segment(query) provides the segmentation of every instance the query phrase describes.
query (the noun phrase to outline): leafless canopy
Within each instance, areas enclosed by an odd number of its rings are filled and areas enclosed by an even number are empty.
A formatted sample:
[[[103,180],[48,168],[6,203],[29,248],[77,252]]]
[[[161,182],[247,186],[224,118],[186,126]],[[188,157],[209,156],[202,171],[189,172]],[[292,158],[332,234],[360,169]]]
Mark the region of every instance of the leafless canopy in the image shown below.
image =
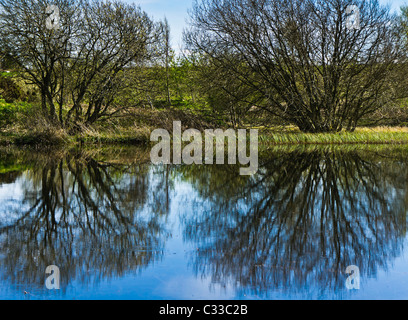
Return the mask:
[[[0,0],[0,39],[3,49],[13,57],[26,79],[37,85],[41,93],[43,112],[48,114],[51,119],[60,121],[62,125],[71,122],[74,116],[77,121],[91,123],[112,113],[111,108],[117,91],[123,84],[123,71],[149,60],[155,53],[157,44],[160,40],[160,25],[155,23],[139,7],[114,0],[101,1],[91,0]],[[47,22],[50,18],[50,5],[58,7],[59,19],[57,28],[47,27]]]
[[[296,125],[304,132],[316,132],[339,131],[343,129],[354,130],[359,120],[395,98],[395,88],[396,70],[405,64],[397,18],[391,14],[389,8],[381,6],[378,1],[350,0],[197,0],[191,13],[191,28],[184,34],[189,50],[205,53],[220,70],[227,71],[234,81],[239,80],[242,86],[252,89],[252,96],[247,102],[262,108],[279,117]]]

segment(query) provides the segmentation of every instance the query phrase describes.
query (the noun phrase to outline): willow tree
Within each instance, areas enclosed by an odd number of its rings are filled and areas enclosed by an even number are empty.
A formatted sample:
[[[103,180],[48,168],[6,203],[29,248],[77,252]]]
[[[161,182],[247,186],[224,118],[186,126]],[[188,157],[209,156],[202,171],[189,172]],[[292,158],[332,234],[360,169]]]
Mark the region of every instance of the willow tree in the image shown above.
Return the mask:
[[[216,67],[228,72],[229,76],[252,90],[251,98],[247,102],[264,109],[273,115],[296,125],[304,132],[335,132],[343,129],[354,130],[359,120],[373,112],[386,103],[394,99],[393,77],[397,69],[403,65],[404,59],[397,17],[387,8],[372,0],[226,0],[200,0],[195,2],[191,15],[191,27],[185,34],[185,41],[190,50],[205,53]]]

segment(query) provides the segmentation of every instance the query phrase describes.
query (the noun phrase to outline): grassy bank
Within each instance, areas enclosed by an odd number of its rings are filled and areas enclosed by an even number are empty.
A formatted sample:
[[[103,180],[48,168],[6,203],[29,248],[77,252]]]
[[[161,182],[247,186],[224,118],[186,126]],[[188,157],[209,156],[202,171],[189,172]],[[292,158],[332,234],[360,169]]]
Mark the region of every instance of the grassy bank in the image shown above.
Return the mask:
[[[145,144],[149,143],[149,135],[146,135],[146,130],[136,130],[132,133],[122,132],[124,133],[100,132],[84,133],[73,135],[69,135],[62,131],[55,134],[52,131],[46,132],[12,133],[13,134],[7,133],[8,134],[0,133],[0,146],[68,146],[73,147],[77,145],[110,145],[114,144],[135,145]]]
[[[28,145],[67,145],[100,144],[104,145],[117,144],[127,144],[131,145],[150,144],[150,132],[155,129],[152,127],[134,128],[123,128],[114,130],[96,129],[87,129],[75,135],[70,135],[60,129],[44,128],[43,130],[27,131],[10,131],[0,133],[0,145],[4,146],[11,145],[23,146]],[[259,131],[259,140],[260,146],[285,145],[334,145],[367,144],[402,145],[408,143],[408,128],[394,127],[359,128],[354,132],[326,133],[312,134],[299,132],[298,130],[289,127],[270,130],[263,129]]]
[[[308,133],[303,133],[293,128],[284,128],[280,131],[274,130],[262,130],[259,136],[260,145],[302,145],[315,144],[330,145],[353,144],[408,144],[408,128],[404,127],[377,127],[375,128],[357,128],[355,132],[323,133],[312,134]]]
[[[103,120],[91,126],[79,126],[73,132],[72,128],[66,130],[52,124],[41,116],[38,109],[27,103],[7,103],[0,98],[0,145],[4,146],[11,145],[23,146],[27,145],[34,146],[69,146],[89,144],[94,145],[109,145],[114,144],[131,145],[150,144],[150,134],[154,129],[162,128],[172,133],[174,121],[181,121],[183,129],[194,128],[202,132],[207,128],[219,126],[204,121],[200,115],[190,111],[184,111],[171,108],[163,109],[139,108],[124,116]],[[372,128],[364,127],[358,128],[355,132],[323,133],[316,134],[302,133],[294,126],[259,128],[259,141],[261,146],[286,145],[333,145],[356,144],[373,144],[396,145],[408,144],[408,127],[378,127]]]

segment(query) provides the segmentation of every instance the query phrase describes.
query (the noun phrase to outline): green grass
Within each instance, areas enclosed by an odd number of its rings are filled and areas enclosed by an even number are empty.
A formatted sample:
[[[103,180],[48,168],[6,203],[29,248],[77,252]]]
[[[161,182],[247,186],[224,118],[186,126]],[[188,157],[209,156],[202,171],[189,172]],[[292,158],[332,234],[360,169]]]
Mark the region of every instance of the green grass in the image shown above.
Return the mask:
[[[284,129],[283,132],[276,132],[275,130],[267,131],[262,131],[259,136],[259,141],[261,145],[306,145],[310,144],[323,145],[358,144],[408,144],[408,128],[376,127],[378,128],[359,128],[354,132],[326,133],[318,133],[316,134],[304,133],[288,129]]]
[[[280,145],[339,145],[362,144],[403,145],[408,144],[408,129],[398,128],[377,128],[373,129],[359,128],[356,132],[326,133],[313,134],[297,132],[274,132],[260,131],[259,138],[259,146]],[[114,131],[98,130],[88,130],[75,136],[68,136],[62,132],[53,130],[34,132],[9,132],[0,134],[0,145],[44,145],[69,144],[71,145],[80,143],[85,144],[145,144],[150,142],[150,129],[146,128],[141,129],[133,128],[127,128],[122,131],[118,129]]]

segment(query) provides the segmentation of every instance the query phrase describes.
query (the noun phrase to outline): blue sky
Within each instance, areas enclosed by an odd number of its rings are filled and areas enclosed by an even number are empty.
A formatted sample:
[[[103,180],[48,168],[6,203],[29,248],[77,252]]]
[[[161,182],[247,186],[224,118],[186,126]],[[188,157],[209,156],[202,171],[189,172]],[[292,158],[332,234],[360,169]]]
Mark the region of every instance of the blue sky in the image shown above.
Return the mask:
[[[182,44],[182,32],[186,25],[186,21],[188,17],[188,10],[192,8],[193,0],[125,0],[126,2],[138,4],[145,11],[156,20],[162,20],[165,16],[168,21],[171,28],[171,39],[173,47],[177,52],[181,48]]]
[[[160,20],[167,16],[171,29],[172,35],[172,44],[175,50],[178,52],[182,45],[182,32],[186,25],[186,21],[188,17],[188,11],[192,6],[194,0],[127,0],[127,2],[139,4],[144,11],[145,11],[156,20]],[[390,4],[393,9],[396,10],[403,4],[408,3],[408,0],[380,0],[380,3],[385,4]]]

